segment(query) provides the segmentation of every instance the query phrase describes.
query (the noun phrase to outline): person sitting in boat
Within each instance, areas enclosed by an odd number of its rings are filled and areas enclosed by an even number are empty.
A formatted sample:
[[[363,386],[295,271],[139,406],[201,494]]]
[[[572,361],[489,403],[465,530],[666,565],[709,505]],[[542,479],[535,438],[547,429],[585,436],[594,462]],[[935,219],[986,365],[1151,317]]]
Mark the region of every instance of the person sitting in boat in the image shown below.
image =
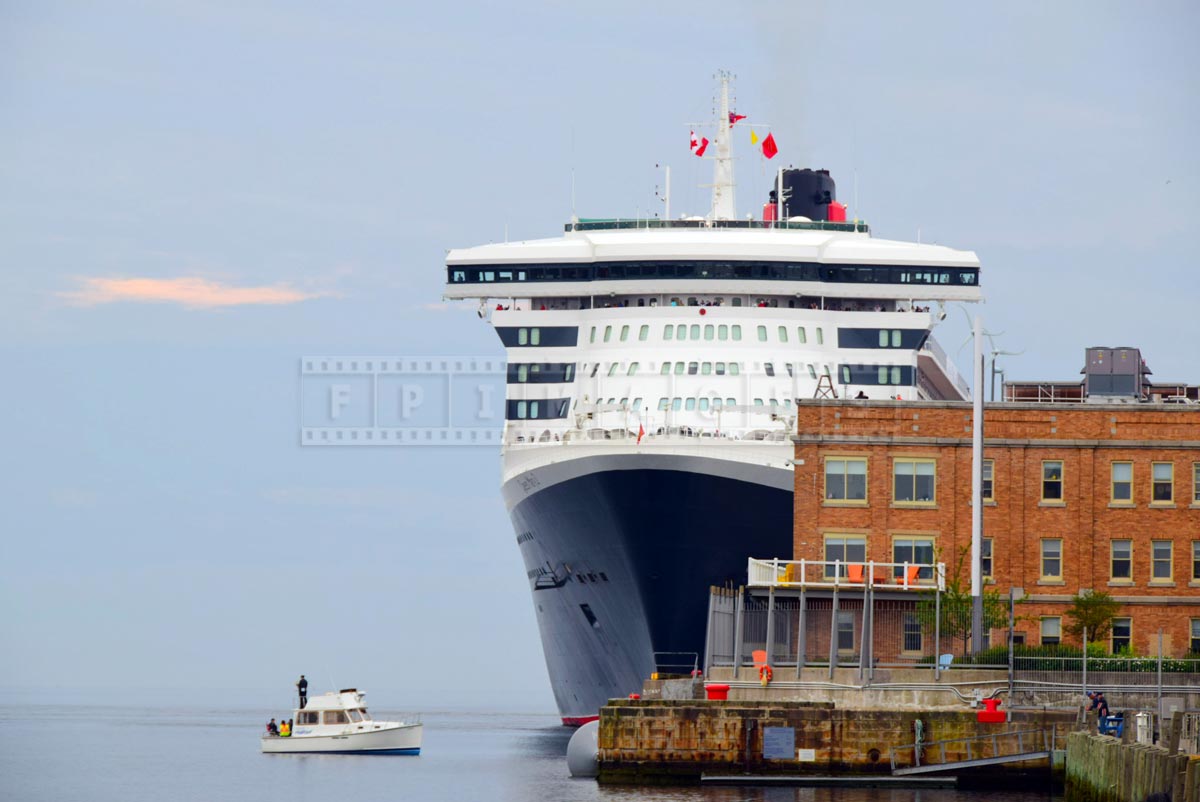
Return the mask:
[[[282,737],[286,737],[290,736],[290,729],[287,721],[283,721],[280,726],[278,734]]]
[[[273,735],[279,735],[279,729],[274,718],[271,718],[266,727],[268,734]]]
[[[294,729],[294,720],[289,718],[287,722],[288,732],[289,737],[293,733]]]

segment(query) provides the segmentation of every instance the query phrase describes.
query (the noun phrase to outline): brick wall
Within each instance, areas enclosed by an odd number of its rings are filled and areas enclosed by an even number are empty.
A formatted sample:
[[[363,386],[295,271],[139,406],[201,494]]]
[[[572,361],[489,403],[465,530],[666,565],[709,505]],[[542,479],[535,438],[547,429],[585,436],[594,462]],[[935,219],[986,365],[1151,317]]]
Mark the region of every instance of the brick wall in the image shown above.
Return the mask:
[[[1027,595],[1019,626],[1029,644],[1040,642],[1041,617],[1061,616],[1072,595],[1085,588],[1107,591],[1123,603],[1119,616],[1132,618],[1132,645],[1139,654],[1156,654],[1158,629],[1163,627],[1165,653],[1177,656],[1189,651],[1194,618],[1200,622],[1200,577],[1193,575],[1193,550],[1200,541],[1200,506],[1195,497],[1194,466],[1200,462],[1200,409],[1186,406],[1001,404],[985,410],[985,459],[993,461],[993,500],[984,502],[984,537],[992,539],[992,588],[1006,595],[1010,587],[1022,587]],[[961,559],[971,542],[971,404],[959,403],[818,401],[797,404],[795,491],[794,559],[824,559],[825,539],[832,534],[865,536],[869,559],[891,563],[897,537],[931,538],[949,573],[969,579],[969,562]],[[933,461],[936,466],[935,499],[929,504],[908,505],[894,501],[892,467],[898,457]],[[841,456],[867,460],[867,498],[859,503],[826,499],[824,461]],[[1152,470],[1156,462],[1173,466],[1173,498],[1166,503],[1152,500]],[[1113,540],[1130,540],[1133,575],[1127,580],[1112,576],[1111,550]],[[1132,464],[1132,498],[1127,502],[1112,500],[1112,463]],[[1043,499],[1043,466],[1048,462],[1062,462],[1061,499]],[[1061,570],[1058,576],[1042,575],[1042,540],[1061,540]],[[1151,577],[1153,541],[1169,542],[1170,577]]]

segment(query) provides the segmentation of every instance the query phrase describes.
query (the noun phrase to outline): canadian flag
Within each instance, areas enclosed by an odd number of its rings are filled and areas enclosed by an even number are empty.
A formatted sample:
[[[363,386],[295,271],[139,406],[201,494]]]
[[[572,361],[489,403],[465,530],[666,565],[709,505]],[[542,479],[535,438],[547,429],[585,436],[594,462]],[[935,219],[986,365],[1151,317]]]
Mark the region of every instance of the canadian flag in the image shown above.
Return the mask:
[[[702,157],[709,143],[708,138],[700,137],[699,140],[693,130],[690,134],[690,148],[694,155],[698,157]]]

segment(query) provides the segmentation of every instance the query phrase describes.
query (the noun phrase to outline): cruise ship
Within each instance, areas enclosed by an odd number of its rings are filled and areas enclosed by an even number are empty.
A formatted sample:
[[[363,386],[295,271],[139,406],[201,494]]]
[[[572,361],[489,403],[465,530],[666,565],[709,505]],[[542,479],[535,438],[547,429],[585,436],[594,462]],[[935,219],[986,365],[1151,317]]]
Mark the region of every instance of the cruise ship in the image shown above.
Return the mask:
[[[727,77],[721,78],[710,158],[714,169],[711,210],[705,216],[652,219],[571,219],[561,236],[456,249],[447,253],[445,299],[479,302],[479,315],[495,329],[507,354],[506,418],[502,459],[502,493],[525,565],[551,684],[564,725],[592,721],[607,700],[634,693],[662,663],[687,664],[704,651],[708,587],[744,582],[747,556],[787,557],[792,553],[794,400],[821,396],[878,399],[965,399],[969,389],[931,334],[950,302],[980,302],[980,265],[975,253],[936,245],[873,238],[866,223],[848,218],[831,176],[823,170],[781,169],[757,219],[738,219],[735,206],[733,144]]]

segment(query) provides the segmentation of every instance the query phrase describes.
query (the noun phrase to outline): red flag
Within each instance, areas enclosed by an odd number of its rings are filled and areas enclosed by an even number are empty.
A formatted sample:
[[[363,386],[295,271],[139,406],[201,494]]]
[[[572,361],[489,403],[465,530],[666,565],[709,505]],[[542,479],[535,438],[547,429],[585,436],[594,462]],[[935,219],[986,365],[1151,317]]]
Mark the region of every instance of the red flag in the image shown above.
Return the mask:
[[[763,154],[767,159],[771,159],[779,152],[772,134],[769,133],[763,141],[762,144],[762,150]]]
[[[639,430],[636,443],[638,446],[645,433],[644,427],[639,422]]]
[[[691,131],[690,146],[692,153],[698,157],[702,157],[710,140],[706,138],[702,137],[698,140],[694,131]]]
[[[728,116],[729,116],[729,124],[732,128],[738,121],[746,118],[746,115],[739,115],[731,111]]]

